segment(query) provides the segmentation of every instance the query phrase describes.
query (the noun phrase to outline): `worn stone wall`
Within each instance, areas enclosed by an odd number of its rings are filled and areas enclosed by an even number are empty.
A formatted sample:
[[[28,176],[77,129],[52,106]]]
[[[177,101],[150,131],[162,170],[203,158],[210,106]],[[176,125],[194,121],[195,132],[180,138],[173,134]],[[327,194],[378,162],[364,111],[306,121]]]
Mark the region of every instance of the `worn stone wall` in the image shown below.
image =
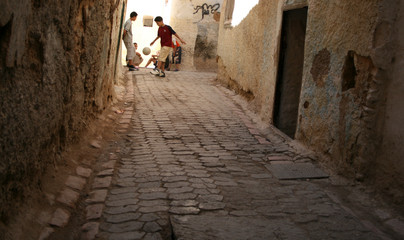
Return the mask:
[[[395,134],[391,135],[387,131],[390,127],[399,128],[399,125],[386,125],[385,119],[389,119],[397,124],[401,118],[398,108],[392,111],[390,116],[386,116],[386,100],[395,100],[403,98],[402,94],[398,94],[393,91],[387,91],[387,87],[393,82],[399,83],[403,80],[391,74],[394,58],[394,38],[391,33],[395,22],[397,5],[398,1],[373,0],[360,3],[355,2],[335,1],[328,3],[316,1],[309,1],[309,21],[307,31],[305,65],[300,103],[300,112],[297,139],[328,157],[338,170],[345,175],[354,177],[358,180],[369,182],[393,194],[396,200],[400,201],[404,200],[403,194],[394,194],[397,190],[402,193],[404,180],[401,176],[404,172],[399,150],[395,152],[394,157],[386,158],[382,152],[401,149],[404,143]],[[382,142],[387,137],[393,148],[387,144],[383,147]]]
[[[112,1],[102,0],[67,0],[57,1],[29,0],[13,1],[0,1],[0,163],[0,221],[6,224],[8,215],[25,196],[27,187],[40,185],[40,175],[58,159],[59,154],[69,142],[74,141],[95,115],[107,107],[114,95],[113,87],[114,77],[117,73],[116,59],[120,31],[121,11],[125,1],[121,0]]]
[[[217,64],[216,60],[217,52],[218,32],[220,13],[223,0],[173,0],[172,3],[170,24],[183,40],[187,42],[187,44],[182,46],[183,48],[181,69],[186,70],[200,70],[217,72]]]
[[[378,0],[364,2],[360,4],[355,2],[333,1],[329,2],[309,1],[309,9],[305,52],[305,65],[300,103],[301,103],[297,138],[310,146],[331,157],[340,170],[359,173],[361,167],[360,152],[366,143],[361,141],[361,134],[365,127],[363,119],[367,95],[370,88],[374,87],[372,81],[375,68],[373,61],[370,57],[372,52],[372,40],[376,25],[378,10],[377,6]]]
[[[250,105],[258,112],[264,121],[272,123],[280,41],[282,11],[308,6],[308,20],[307,24],[302,88],[300,96],[296,139],[323,155],[323,159],[328,160],[341,174],[372,183],[384,189],[390,189],[397,199],[404,200],[403,191],[403,150],[402,131],[398,129],[403,119],[401,112],[403,95],[399,93],[402,89],[402,33],[398,26],[402,23],[402,9],[396,22],[398,1],[372,0],[359,2],[338,0],[329,1],[303,0],[272,0],[260,2],[237,27],[226,27],[222,18],[220,23],[218,52],[219,62],[218,79],[222,82],[244,94],[252,100]]]

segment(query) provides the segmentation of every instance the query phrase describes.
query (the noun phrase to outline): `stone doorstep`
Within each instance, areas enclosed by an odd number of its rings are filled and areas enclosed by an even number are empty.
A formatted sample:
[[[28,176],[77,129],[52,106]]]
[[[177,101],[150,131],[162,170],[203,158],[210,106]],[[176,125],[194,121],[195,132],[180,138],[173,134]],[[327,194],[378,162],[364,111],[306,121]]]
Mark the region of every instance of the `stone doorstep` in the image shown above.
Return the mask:
[[[327,178],[330,176],[324,172],[313,164],[311,163],[295,163],[287,161],[274,161],[264,166],[277,178],[281,180],[305,179],[312,179]]]

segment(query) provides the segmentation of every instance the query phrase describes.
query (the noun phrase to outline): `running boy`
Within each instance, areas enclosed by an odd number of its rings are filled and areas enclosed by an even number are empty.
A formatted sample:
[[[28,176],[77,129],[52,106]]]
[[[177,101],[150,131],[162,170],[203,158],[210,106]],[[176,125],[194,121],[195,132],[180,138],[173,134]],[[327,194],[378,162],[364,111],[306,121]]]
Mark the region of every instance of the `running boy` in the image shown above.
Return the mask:
[[[158,64],[157,69],[152,71],[151,73],[157,76],[164,77],[165,77],[164,69],[165,63],[165,62],[171,51],[172,47],[172,35],[176,36],[179,41],[183,44],[186,44],[170,26],[164,24],[163,19],[163,18],[159,16],[154,19],[154,20],[159,27],[158,31],[158,35],[156,38],[150,45],[151,46],[160,38],[161,43],[161,47],[160,54],[158,58]]]

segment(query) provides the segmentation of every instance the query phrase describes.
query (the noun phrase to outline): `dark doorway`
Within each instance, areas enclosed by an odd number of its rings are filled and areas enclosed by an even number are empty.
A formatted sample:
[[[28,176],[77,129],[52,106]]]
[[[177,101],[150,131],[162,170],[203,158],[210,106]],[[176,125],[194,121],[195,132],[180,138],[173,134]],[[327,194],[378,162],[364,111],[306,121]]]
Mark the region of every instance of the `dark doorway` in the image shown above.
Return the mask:
[[[282,25],[280,53],[275,94],[274,113],[274,125],[280,130],[293,139],[296,131],[298,114],[298,110],[302,80],[304,57],[304,51],[307,17],[307,7],[303,8],[284,12]]]

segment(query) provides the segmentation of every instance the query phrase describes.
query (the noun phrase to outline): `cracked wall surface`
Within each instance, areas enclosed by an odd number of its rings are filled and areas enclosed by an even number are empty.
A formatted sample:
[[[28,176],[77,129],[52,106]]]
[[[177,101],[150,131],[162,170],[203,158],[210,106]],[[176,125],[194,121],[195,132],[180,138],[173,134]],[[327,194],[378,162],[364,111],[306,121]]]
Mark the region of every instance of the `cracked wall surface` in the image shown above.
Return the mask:
[[[7,223],[7,216],[26,195],[26,187],[36,187],[41,185],[39,178],[58,158],[59,153],[71,142],[77,139],[80,133],[93,118],[110,104],[114,97],[113,82],[117,73],[116,58],[120,32],[121,10],[125,1],[97,1],[89,0],[57,1],[24,0],[20,1],[1,1],[0,6],[1,11],[0,20],[0,142],[0,218],[3,223]]]

